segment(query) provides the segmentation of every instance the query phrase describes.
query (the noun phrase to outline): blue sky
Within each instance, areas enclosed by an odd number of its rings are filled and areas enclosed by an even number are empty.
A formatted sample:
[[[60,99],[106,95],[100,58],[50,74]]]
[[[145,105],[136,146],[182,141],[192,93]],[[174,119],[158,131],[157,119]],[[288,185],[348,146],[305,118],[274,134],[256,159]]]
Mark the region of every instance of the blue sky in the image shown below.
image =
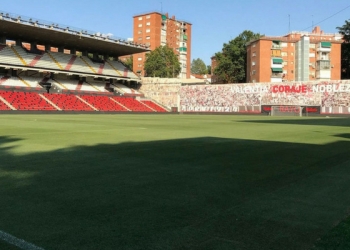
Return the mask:
[[[124,38],[132,37],[133,16],[138,14],[155,11],[169,13],[170,16],[175,15],[177,19],[192,23],[192,59],[201,58],[206,64],[210,65],[210,57],[222,49],[223,45],[245,30],[250,30],[254,32],[271,36],[286,35],[289,30],[294,31],[311,31],[312,24],[319,25],[325,33],[337,33],[336,27],[344,24],[346,20],[350,20],[350,0],[344,0],[221,0],[122,0],[10,0],[0,6],[1,11],[52,22],[97,32],[110,33],[117,37]]]

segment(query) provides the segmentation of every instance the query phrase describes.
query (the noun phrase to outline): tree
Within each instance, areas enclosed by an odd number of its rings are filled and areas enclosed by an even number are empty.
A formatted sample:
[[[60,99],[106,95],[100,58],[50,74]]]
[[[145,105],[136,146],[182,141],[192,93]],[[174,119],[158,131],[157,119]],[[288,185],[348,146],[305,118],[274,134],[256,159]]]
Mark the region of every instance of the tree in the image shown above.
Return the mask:
[[[344,25],[336,28],[340,31],[338,32],[343,35],[343,42],[341,46],[341,78],[344,79],[350,79],[350,19],[346,20]]]
[[[204,61],[199,58],[195,59],[193,59],[191,65],[191,73],[194,74],[200,74],[200,75],[208,73],[207,72],[207,68],[204,62]]]
[[[160,46],[146,55],[146,60],[144,65],[144,69],[147,76],[152,77],[171,78],[175,77],[180,73],[181,69],[180,63],[176,55],[172,49],[166,45],[167,46]]]
[[[212,72],[212,70],[211,65],[207,65],[207,74],[211,74]]]
[[[258,38],[262,36],[258,33],[254,33],[251,31],[245,30],[239,35],[234,39],[230,41],[226,44],[224,43],[222,51],[215,54],[217,65],[214,70],[214,75],[218,77],[222,82],[227,83],[242,83],[246,82],[247,55],[246,48],[246,44],[250,41]]]
[[[127,58],[127,59],[123,61],[124,65],[128,67],[128,68],[132,70],[133,68],[133,57],[131,54],[131,56]]]

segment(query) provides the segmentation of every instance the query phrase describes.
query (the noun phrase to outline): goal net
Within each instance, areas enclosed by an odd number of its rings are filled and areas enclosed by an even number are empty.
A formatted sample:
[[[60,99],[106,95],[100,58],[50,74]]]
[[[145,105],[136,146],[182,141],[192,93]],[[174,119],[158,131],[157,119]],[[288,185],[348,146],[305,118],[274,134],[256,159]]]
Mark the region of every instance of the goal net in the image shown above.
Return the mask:
[[[271,116],[302,116],[302,109],[304,109],[300,106],[271,106]]]

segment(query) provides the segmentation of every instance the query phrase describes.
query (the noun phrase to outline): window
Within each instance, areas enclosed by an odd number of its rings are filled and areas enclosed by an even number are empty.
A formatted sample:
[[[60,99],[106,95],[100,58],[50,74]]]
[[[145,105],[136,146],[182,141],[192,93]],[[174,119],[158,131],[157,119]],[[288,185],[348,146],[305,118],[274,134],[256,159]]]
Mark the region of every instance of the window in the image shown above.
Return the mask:
[[[150,38],[150,36],[146,36],[146,40],[149,40]]]
[[[139,29],[138,34],[142,34],[142,30],[140,30]]]
[[[142,20],[142,17],[139,17],[138,20]]]
[[[256,66],[254,65],[256,64],[253,60],[252,65],[252,66]]]
[[[147,14],[146,19],[150,19],[150,17],[152,16],[148,15]]]
[[[294,54],[295,53],[291,52],[291,56],[294,56]]]
[[[256,73],[256,71],[254,69],[252,72],[252,75],[255,75]]]
[[[284,66],[288,65],[288,63],[289,62],[285,61],[283,62]]]
[[[147,22],[146,25],[149,26],[150,26],[150,22]]]
[[[139,24],[138,27],[142,27],[142,24]]]
[[[138,57],[138,61],[142,61],[142,57]]]
[[[142,37],[138,37],[138,40],[141,41],[142,39]]]
[[[146,29],[146,33],[150,33],[150,29]]]
[[[254,58],[256,56],[256,52],[253,52],[252,55]]]
[[[287,56],[287,52],[282,52],[281,55],[283,56]]]
[[[253,42],[252,47],[256,47],[256,44],[254,43]]]

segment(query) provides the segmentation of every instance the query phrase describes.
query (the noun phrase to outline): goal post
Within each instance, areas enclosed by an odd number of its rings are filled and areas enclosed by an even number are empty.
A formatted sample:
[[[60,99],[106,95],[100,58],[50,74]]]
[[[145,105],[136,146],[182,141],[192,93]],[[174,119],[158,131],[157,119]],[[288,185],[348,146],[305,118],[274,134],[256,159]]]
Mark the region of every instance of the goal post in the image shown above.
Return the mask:
[[[271,106],[271,116],[302,116],[302,112],[303,108],[302,106],[288,106],[284,105],[286,106]]]

